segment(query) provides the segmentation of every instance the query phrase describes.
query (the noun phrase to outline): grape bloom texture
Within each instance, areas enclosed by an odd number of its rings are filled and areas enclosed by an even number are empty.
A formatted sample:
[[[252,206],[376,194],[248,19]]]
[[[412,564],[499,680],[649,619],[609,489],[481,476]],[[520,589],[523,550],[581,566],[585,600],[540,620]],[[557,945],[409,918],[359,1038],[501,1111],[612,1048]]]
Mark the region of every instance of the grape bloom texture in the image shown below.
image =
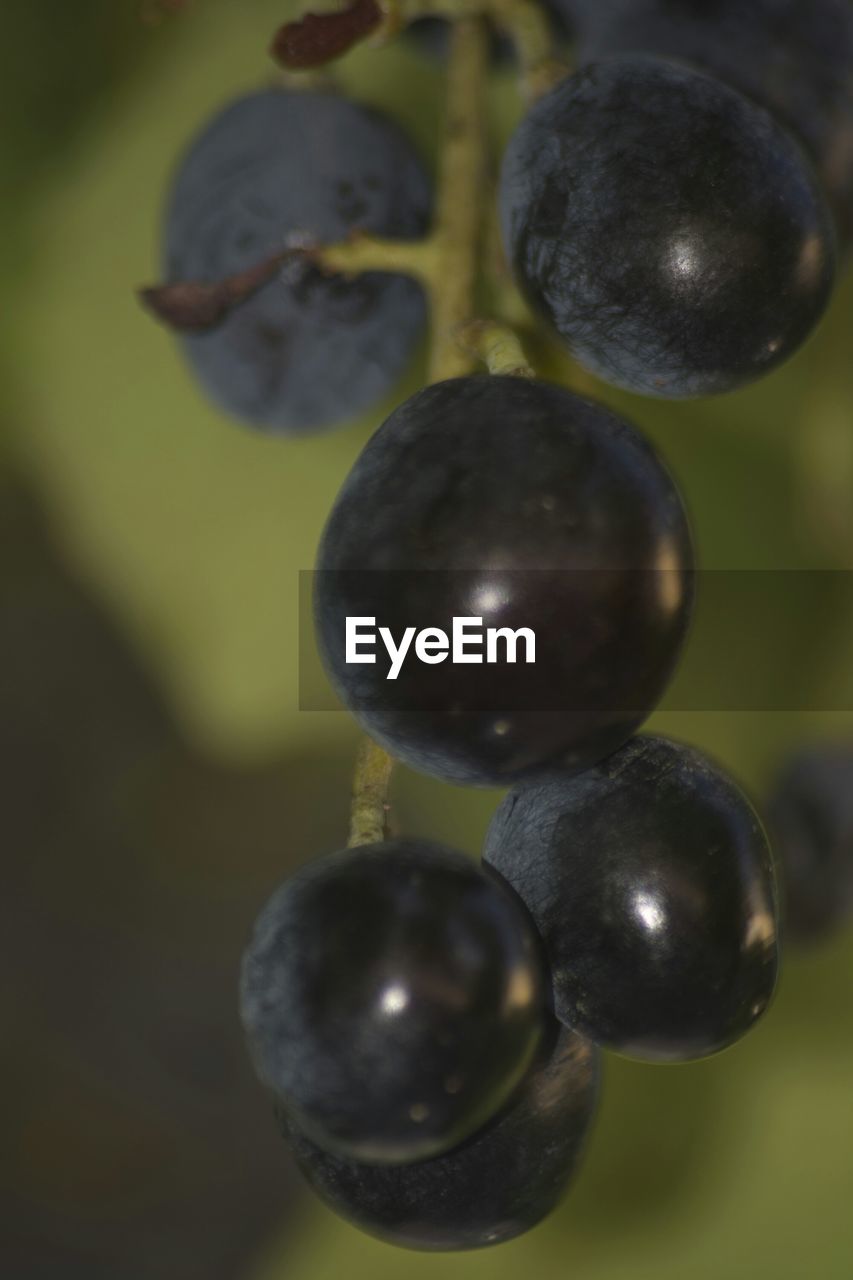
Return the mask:
[[[577,56],[581,64],[611,55],[641,53],[675,59],[709,73],[767,109],[800,142],[812,161],[837,219],[840,239],[847,243],[853,230],[853,8],[847,0],[583,0],[566,0],[576,9]]]
[[[295,1157],[308,1182],[330,1207],[364,1231],[401,1246],[424,1250],[464,1250],[502,1243],[534,1227],[562,1198],[579,1167],[597,1108],[600,1078],[600,1053],[587,1041],[550,1020],[539,1055],[509,1102],[481,1131],[452,1151],[431,1160],[391,1167],[348,1161],[324,1151],[283,1120],[283,1129],[292,1142]]]
[[[247,96],[231,104],[203,129],[181,162],[171,191],[165,229],[165,266],[167,281],[195,280],[215,282],[247,270],[286,247],[290,237],[309,242],[339,241],[356,229],[402,238],[420,235],[427,225],[431,201],[429,184],[419,159],[398,126],[382,115],[330,92],[270,90]],[[404,371],[425,324],[425,308],[421,288],[409,278],[369,273],[352,280],[325,276],[316,267],[297,260],[211,331],[182,338],[191,368],[208,395],[227,412],[260,429],[286,434],[305,433],[349,421],[390,393]]]
[[[522,121],[505,154],[501,180],[501,214],[506,250],[526,294],[586,367],[609,383],[655,397],[694,397],[733,390],[766,373],[792,355],[814,329],[827,304],[835,273],[835,234],[830,214],[804,153],[768,113],[713,78],[660,59],[624,55],[588,65],[539,101]]]

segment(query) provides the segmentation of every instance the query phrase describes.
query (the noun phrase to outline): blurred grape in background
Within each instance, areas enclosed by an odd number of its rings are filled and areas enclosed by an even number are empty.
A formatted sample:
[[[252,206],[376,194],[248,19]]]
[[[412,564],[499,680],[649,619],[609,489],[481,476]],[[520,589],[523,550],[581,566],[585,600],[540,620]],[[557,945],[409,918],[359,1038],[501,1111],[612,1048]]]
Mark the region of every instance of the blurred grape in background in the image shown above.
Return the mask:
[[[236,1016],[237,959],[257,909],[287,870],[343,841],[355,734],[343,715],[298,711],[298,571],[311,568],[318,535],[340,483],[382,412],[328,437],[283,443],[239,430],[201,402],[172,342],[137,309],[132,289],[155,273],[161,200],[176,156],[203,119],[234,95],[275,81],[265,46],[289,7],[271,0],[198,0],[152,23],[159,6],[135,0],[6,0],[0,78],[3,196],[0,430],[0,733],[4,874],[0,911],[4,1040],[1,1274],[19,1280],[196,1280],[380,1280],[384,1277],[583,1276],[585,1280],[716,1280],[720,1276],[847,1280],[853,1271],[853,936],[787,957],[780,997],[755,1035],[722,1058],[664,1070],[608,1059],[604,1105],[585,1170],[565,1206],[534,1234],[498,1251],[456,1256],[406,1256],[339,1223],[300,1187],[244,1053]],[[604,398],[646,428],[670,461],[691,508],[703,568],[853,570],[853,283],[848,277],[815,341],[758,388],[714,402],[672,406],[607,392]],[[833,689],[851,689],[851,590],[825,594],[821,616],[791,606],[745,637],[735,616],[703,616],[695,641],[738,660],[739,645],[775,664],[779,648],[804,655],[798,670],[784,669],[792,707],[831,706]],[[803,740],[853,736],[851,714],[708,712],[659,714],[653,726],[713,752],[758,799],[783,757]],[[442,93],[441,68],[406,45],[357,52],[334,72],[356,97],[394,112],[430,160]],[[400,771],[393,798],[401,828],[477,851],[498,795],[454,790]],[[509,70],[491,95],[502,142],[520,109]],[[571,380],[574,371],[546,344],[534,354],[544,375]],[[424,379],[416,367],[398,398]]]

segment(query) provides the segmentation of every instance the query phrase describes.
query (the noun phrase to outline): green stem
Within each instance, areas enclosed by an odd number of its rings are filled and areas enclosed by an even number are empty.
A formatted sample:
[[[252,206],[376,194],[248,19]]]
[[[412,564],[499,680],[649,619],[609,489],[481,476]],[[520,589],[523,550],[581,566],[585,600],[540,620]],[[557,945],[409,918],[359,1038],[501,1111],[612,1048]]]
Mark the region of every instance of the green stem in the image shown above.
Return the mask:
[[[490,374],[498,376],[511,376],[532,379],[536,377],[535,371],[527,360],[518,336],[512,328],[495,320],[475,320],[462,327],[457,334],[457,340],[473,353],[477,355],[487,367]]]
[[[462,18],[452,25],[449,61],[446,119],[436,225],[431,236],[418,251],[421,270],[428,263],[423,279],[431,297],[433,342],[430,363],[430,381],[438,381],[470,373],[475,358],[456,341],[459,330],[472,319],[480,232],[482,224],[486,142],[484,96],[487,61],[487,32],[479,19]],[[388,791],[393,765],[393,758],[367,738],[359,751],[353,788],[350,847],[378,841],[385,837],[388,809]],[[411,252],[415,245],[397,246],[397,251]],[[362,240],[362,252],[367,255],[370,243]],[[328,261],[328,249],[323,254],[324,263]],[[339,245],[334,252],[347,248]]]
[[[347,240],[310,251],[310,255],[324,271],[346,275],[356,275],[366,272],[382,272],[407,275],[420,281],[427,291],[431,291],[438,274],[439,247],[434,235],[415,241],[384,239],[360,232],[354,234]]]
[[[429,375],[432,382],[470,373],[472,365],[471,356],[460,348],[454,336],[460,326],[472,318],[478,242],[483,218],[483,194],[486,167],[484,93],[488,42],[482,21],[464,17],[452,25],[445,131],[435,236],[438,250],[438,273],[434,282],[432,304],[433,343]]]
[[[393,760],[388,754],[366,737],[362,741],[358,754],[353,789],[349,842],[349,847],[380,842],[386,837],[388,807],[387,798]]]

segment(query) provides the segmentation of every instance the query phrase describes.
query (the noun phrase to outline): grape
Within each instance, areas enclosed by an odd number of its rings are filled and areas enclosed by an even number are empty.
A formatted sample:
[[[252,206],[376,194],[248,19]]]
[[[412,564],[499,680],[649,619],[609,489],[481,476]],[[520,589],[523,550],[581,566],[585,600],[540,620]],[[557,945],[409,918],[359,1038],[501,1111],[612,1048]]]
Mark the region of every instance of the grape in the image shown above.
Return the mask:
[[[165,231],[165,268],[168,281],[214,282],[251,268],[285,247],[290,235],[304,235],[314,241],[336,242],[356,228],[394,237],[420,237],[428,223],[430,196],[426,176],[407,139],[389,119],[328,92],[267,90],[233,102],[200,133],[182,161],[171,193]],[[404,277],[372,273],[349,279],[325,276],[304,261],[295,264],[235,310],[214,330],[182,339],[191,366],[207,394],[228,413],[268,431],[290,434],[315,430],[349,420],[390,393],[405,368],[426,321],[421,287]]]
[[[244,960],[241,993],[242,1018],[259,1075],[306,1134],[321,1147],[363,1160],[392,1162],[426,1158],[454,1146],[487,1121],[501,1107],[533,1059],[543,1027],[544,983],[539,942],[526,913],[506,887],[463,855],[424,841],[399,839],[333,855],[306,866],[279,888],[262,912]]]
[[[504,1242],[534,1227],[561,1199],[578,1167],[596,1109],[600,1074],[599,1054],[586,1040],[553,1023],[539,1058],[503,1111],[464,1144],[434,1159],[392,1168],[346,1161],[323,1152],[285,1122],[284,1127],[304,1176],[330,1207],[363,1230],[398,1245],[425,1250],[463,1250]]]
[[[682,60],[716,76],[777,116],[811,155],[836,214],[842,239],[848,240],[853,229],[853,10],[848,0],[599,0],[583,5],[574,0],[579,37],[578,57],[582,62],[620,53],[652,54]]]
[[[853,744],[834,743],[812,746],[797,753],[782,769],[774,785],[768,807],[768,820],[774,838],[785,903],[785,925],[787,937],[800,942],[816,941],[830,934],[853,918]]]
[[[595,1042],[631,1057],[672,1062],[706,1055],[730,1045],[753,1025],[769,1004],[777,977],[777,920],[773,864],[767,840],[753,809],[738,788],[695,750],[660,738],[637,738],[612,757],[577,779],[555,769],[512,791],[497,811],[486,838],[484,859],[507,879],[525,903],[541,933],[552,970],[556,1014],[561,1020]]]
[[[337,498],[321,541],[315,585],[315,615],[320,651],[337,694],[372,736],[410,766],[449,781],[477,785],[505,785],[556,756],[581,769],[620,745],[656,705],[673,670],[687,628],[692,598],[692,547],[685,512],[674,484],[648,443],[635,430],[603,408],[556,386],[520,378],[479,375],[447,381],[424,389],[398,408],[368,443]],[[392,682],[382,665],[347,664],[344,639],[347,617],[375,617],[396,635],[408,624],[450,630],[453,617],[481,617],[513,629],[527,626],[536,636],[535,665],[426,665],[413,659]]]
[[[501,181],[501,213],[507,250],[523,288],[584,365],[607,381],[646,394],[673,398],[725,392],[759,377],[789,357],[809,335],[826,307],[834,276],[835,256],[833,222],[803,153],[770,115],[721,83],[685,67],[649,57],[615,57],[588,66],[540,100],[521,123],[506,152]]]

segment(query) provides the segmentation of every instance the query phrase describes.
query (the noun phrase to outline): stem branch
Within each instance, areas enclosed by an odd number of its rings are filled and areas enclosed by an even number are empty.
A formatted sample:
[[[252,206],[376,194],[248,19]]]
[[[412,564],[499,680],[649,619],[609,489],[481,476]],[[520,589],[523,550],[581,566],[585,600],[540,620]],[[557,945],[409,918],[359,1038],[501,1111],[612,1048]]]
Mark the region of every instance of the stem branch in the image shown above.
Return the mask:
[[[532,379],[536,377],[535,369],[528,363],[519,338],[512,328],[495,320],[475,320],[463,326],[457,333],[457,341],[474,354],[486,365],[490,374],[498,376],[511,376]]]
[[[308,256],[324,271],[346,275],[357,275],[367,272],[382,272],[407,275],[416,279],[429,291],[437,274],[438,249],[433,236],[411,241],[379,238],[359,231],[346,240],[308,251]]]

